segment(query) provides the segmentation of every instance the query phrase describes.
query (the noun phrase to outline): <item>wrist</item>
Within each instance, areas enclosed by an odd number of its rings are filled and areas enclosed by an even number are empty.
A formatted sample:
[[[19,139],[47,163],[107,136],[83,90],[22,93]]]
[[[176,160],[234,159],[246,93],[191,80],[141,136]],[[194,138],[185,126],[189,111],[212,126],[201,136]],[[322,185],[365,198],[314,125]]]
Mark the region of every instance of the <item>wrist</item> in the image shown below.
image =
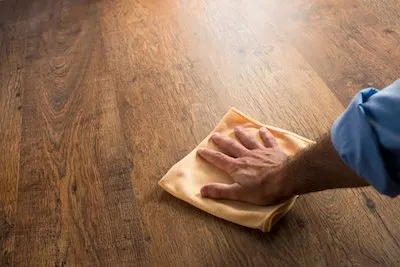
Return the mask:
[[[277,188],[279,197],[291,197],[297,195],[297,193],[296,184],[294,180],[294,176],[291,171],[291,167],[290,164],[293,158],[289,157],[276,169],[274,177],[275,176],[277,180]]]

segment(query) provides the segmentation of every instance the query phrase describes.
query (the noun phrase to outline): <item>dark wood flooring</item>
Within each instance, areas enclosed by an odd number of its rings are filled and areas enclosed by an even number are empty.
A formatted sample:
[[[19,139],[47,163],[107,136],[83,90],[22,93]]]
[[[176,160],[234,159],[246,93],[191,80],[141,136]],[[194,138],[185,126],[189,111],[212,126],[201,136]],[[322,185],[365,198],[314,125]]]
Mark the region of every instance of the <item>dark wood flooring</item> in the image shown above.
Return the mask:
[[[212,129],[229,107],[234,106],[263,122],[290,130],[313,139],[324,133],[359,89],[370,86],[383,87],[400,76],[400,3],[396,0],[257,0],[251,1],[229,0],[0,0],[0,266],[25,266],[400,266],[400,200],[381,196],[371,189],[335,190],[302,196],[293,209],[270,233],[247,229],[216,218],[172,197],[158,187],[157,182],[173,164],[194,148]]]

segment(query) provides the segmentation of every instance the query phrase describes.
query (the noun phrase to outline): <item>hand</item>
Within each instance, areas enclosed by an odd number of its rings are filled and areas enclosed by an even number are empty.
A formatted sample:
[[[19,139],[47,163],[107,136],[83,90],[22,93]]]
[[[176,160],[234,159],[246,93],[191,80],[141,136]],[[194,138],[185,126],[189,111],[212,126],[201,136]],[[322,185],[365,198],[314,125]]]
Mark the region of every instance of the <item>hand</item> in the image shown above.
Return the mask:
[[[217,133],[210,138],[222,152],[217,151],[210,149],[199,149],[198,155],[211,164],[227,173],[235,182],[231,184],[214,183],[205,185],[201,189],[201,196],[216,199],[225,199],[236,200],[261,205],[267,205],[289,196],[287,191],[288,186],[281,177],[280,173],[284,164],[287,159],[287,155],[280,149],[275,139],[267,129],[263,128],[259,129],[259,134],[264,143],[262,145],[257,139],[257,137],[251,134],[244,129],[239,127],[235,129],[235,134],[240,143],[234,140]]]

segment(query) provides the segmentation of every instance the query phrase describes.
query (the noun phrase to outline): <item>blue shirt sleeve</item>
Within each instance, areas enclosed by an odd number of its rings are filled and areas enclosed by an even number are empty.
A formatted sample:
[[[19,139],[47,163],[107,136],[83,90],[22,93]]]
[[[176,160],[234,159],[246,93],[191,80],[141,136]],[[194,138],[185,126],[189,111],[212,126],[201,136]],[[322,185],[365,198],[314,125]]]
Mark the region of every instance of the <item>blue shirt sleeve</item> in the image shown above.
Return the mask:
[[[336,150],[344,162],[358,174],[373,186],[381,193],[394,197],[400,194],[400,79],[391,85],[380,91],[373,88],[364,89],[356,95],[346,110],[337,120],[334,124],[331,131],[332,142]]]

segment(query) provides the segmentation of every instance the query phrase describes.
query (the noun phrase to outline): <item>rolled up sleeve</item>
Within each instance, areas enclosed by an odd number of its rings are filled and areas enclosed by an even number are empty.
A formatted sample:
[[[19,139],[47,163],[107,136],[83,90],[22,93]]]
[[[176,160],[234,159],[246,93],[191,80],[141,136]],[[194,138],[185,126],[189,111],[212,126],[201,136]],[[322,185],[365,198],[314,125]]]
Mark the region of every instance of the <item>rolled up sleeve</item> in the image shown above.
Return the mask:
[[[386,88],[380,91],[373,88],[364,89],[355,96],[346,110],[337,120],[334,124],[331,131],[332,143],[342,159],[345,163],[380,192],[393,197],[400,194],[400,79]]]

